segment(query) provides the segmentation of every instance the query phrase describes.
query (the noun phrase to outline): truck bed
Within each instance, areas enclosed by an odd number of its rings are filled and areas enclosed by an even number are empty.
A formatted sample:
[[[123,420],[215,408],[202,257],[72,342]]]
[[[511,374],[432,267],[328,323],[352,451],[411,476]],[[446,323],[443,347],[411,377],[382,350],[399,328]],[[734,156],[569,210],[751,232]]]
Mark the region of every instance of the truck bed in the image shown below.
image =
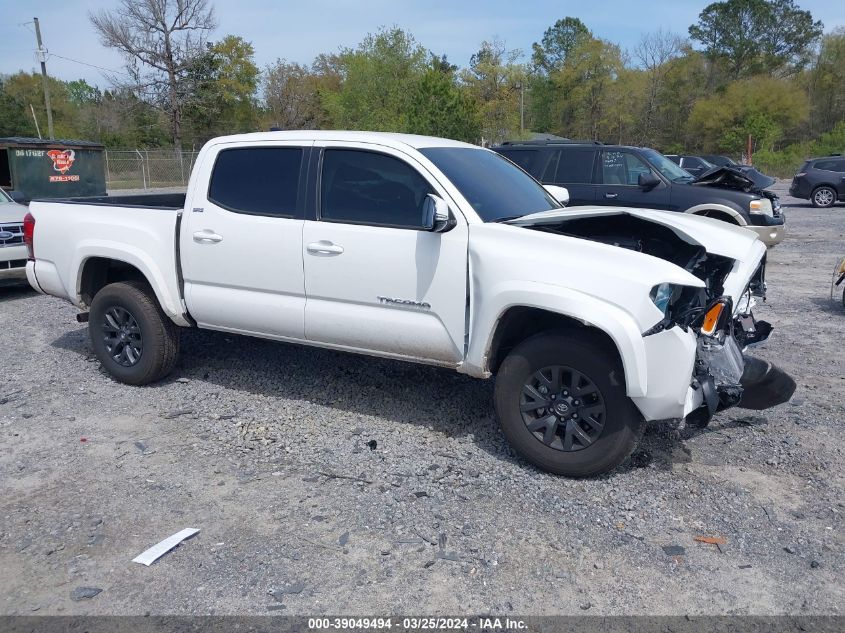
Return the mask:
[[[168,209],[180,210],[184,208],[186,193],[154,193],[152,194],[145,194],[87,197],[60,199],[43,199],[34,201],[41,202],[50,202],[66,204],[79,204],[105,206],[115,206],[135,208]]]
[[[31,284],[49,294],[67,299],[82,309],[87,309],[86,285],[88,277],[87,263],[105,259],[113,259],[138,269],[154,290],[164,312],[180,325],[184,311],[181,305],[180,270],[177,246],[180,212],[183,208],[175,204],[185,200],[185,194],[152,194],[128,196],[110,196],[64,200],[36,200],[31,203],[30,210],[36,221],[34,244],[35,260],[28,263],[27,272]]]

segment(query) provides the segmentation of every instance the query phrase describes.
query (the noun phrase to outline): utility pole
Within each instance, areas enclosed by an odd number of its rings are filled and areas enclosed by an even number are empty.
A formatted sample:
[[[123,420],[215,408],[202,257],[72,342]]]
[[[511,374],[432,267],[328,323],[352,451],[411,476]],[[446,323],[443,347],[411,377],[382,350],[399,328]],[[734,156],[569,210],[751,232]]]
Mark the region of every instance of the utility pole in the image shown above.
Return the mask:
[[[521,134],[524,133],[524,82],[520,82],[520,130]]]
[[[48,78],[46,68],[46,51],[43,46],[42,41],[39,20],[36,16],[34,22],[38,48],[36,52],[37,57],[40,63],[43,83],[44,96],[47,115],[48,128],[48,132],[50,140],[54,140],[54,132]]]

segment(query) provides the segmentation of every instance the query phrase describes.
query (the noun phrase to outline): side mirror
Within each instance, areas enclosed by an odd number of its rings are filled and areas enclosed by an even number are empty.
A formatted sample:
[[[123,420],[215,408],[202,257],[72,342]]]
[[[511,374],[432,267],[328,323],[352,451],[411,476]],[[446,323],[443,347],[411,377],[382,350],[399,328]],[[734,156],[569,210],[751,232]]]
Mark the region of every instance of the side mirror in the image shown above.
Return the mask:
[[[652,173],[640,173],[638,177],[638,186],[646,190],[652,189],[661,183],[660,179]]]
[[[434,194],[429,194],[424,202],[423,217],[424,221],[423,228],[431,232],[440,233],[446,232],[455,227],[457,223],[446,201]]]
[[[570,200],[570,196],[567,188],[554,185],[544,185],[544,189],[556,200],[563,206],[566,207]]]
[[[12,190],[7,192],[10,198],[16,203],[26,205],[28,201],[24,193],[20,191],[16,190]]]

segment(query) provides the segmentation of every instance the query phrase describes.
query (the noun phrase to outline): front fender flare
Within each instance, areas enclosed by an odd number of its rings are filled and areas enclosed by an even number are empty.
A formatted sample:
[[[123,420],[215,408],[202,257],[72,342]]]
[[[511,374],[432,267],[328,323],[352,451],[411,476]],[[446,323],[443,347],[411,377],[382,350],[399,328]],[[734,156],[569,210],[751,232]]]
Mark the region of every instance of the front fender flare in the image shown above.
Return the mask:
[[[703,215],[708,211],[714,211],[726,214],[735,220],[739,226],[747,226],[748,223],[742,215],[734,209],[726,205],[718,203],[706,203],[704,204],[696,205],[686,210],[685,213],[696,215]]]
[[[614,341],[621,358],[625,376],[627,394],[632,397],[644,396],[647,392],[647,363],[646,350],[640,330],[633,316],[617,306],[590,295],[574,290],[547,284],[520,281],[501,284],[492,289],[492,295],[482,300],[473,324],[464,371],[473,375],[490,376],[489,362],[494,333],[500,320],[507,310],[514,307],[536,308],[575,319],[604,332]]]

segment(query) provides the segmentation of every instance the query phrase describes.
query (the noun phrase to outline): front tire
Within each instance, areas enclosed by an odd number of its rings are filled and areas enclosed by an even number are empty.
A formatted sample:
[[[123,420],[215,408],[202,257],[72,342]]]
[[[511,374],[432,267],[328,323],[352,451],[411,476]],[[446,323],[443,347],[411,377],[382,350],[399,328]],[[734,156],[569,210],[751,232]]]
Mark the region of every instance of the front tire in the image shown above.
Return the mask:
[[[832,188],[825,185],[814,190],[811,196],[811,201],[814,207],[821,208],[828,208],[835,205],[837,198],[837,192]]]
[[[642,435],[644,426],[643,418],[626,393],[623,369],[617,357],[597,342],[576,340],[562,333],[543,333],[526,340],[511,351],[500,367],[495,384],[495,408],[504,433],[516,452],[538,468],[552,473],[574,477],[589,477],[610,471],[622,463],[635,449]]]
[[[135,281],[111,283],[99,291],[93,299],[89,315],[89,333],[94,350],[104,369],[116,380],[133,385],[142,385],[158,381],[172,371],[178,356],[180,339],[178,327],[163,313],[149,285]]]

